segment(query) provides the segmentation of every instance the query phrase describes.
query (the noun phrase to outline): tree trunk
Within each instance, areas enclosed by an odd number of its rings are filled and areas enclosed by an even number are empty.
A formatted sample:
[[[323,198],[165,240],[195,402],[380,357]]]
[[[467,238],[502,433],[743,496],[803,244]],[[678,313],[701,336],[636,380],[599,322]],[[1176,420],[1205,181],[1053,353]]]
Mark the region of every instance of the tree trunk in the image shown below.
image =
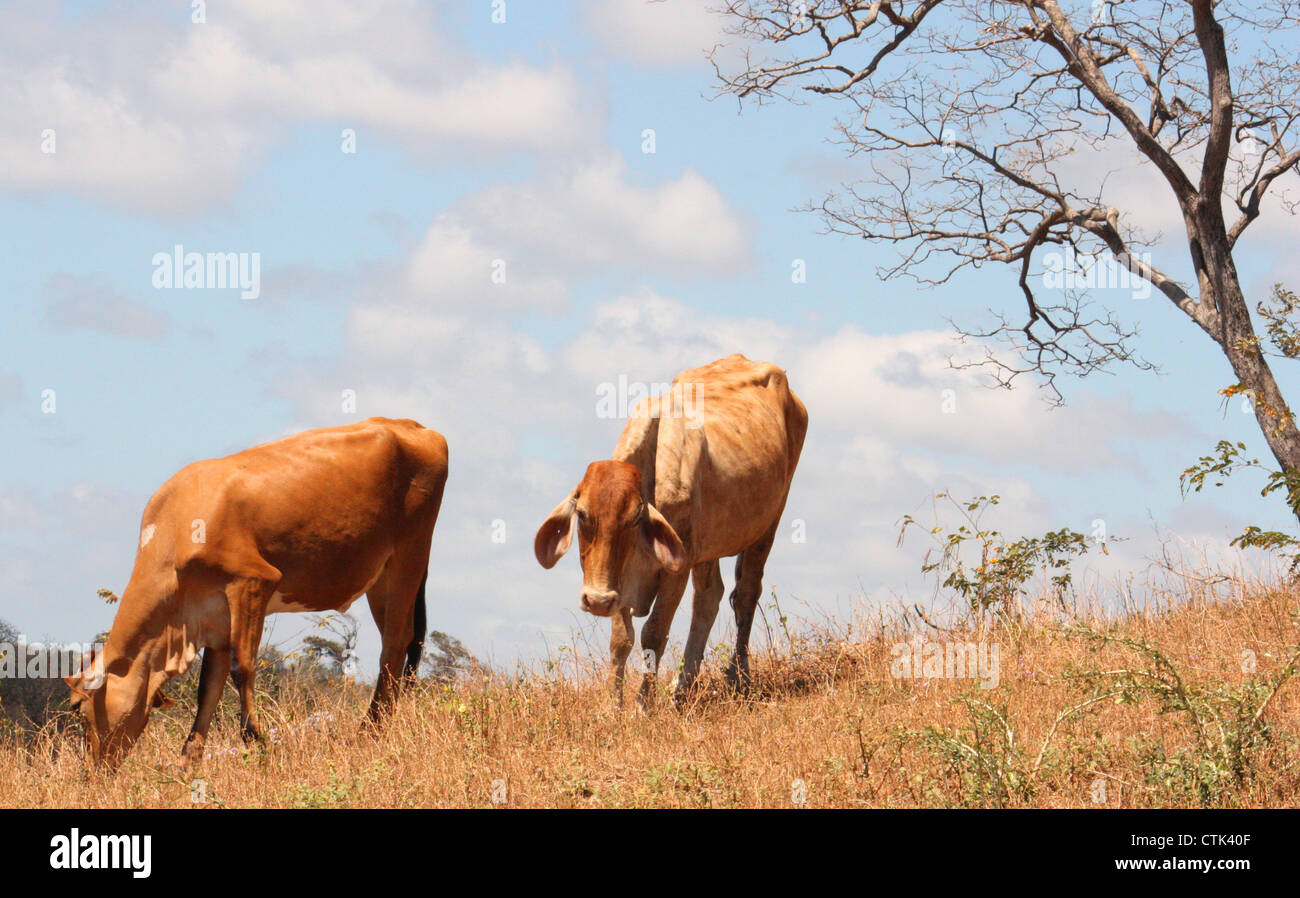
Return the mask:
[[[1215,337],[1233,369],[1241,386],[1248,391],[1259,428],[1281,470],[1290,473],[1300,472],[1300,431],[1269,365],[1251,319],[1249,307],[1244,297],[1221,218],[1214,216],[1201,216],[1197,233],[1191,235],[1194,260],[1199,249],[1201,286],[1218,300],[1219,332]],[[1292,511],[1300,521],[1300,507],[1292,507]]]
[[[1289,473],[1300,472],[1300,433],[1265,357],[1259,349],[1243,349],[1230,345],[1223,348],[1240,383],[1250,391],[1254,414],[1261,431],[1280,468]],[[1292,508],[1294,512],[1300,520],[1300,508]]]

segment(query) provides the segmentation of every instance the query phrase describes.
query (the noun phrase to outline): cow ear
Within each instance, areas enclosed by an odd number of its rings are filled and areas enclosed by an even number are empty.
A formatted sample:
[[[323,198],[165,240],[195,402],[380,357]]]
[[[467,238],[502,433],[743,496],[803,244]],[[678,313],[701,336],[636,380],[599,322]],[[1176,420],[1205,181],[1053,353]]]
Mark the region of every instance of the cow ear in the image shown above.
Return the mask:
[[[552,568],[570,547],[572,536],[572,520],[577,500],[572,494],[555,509],[540,527],[535,538],[535,555],[540,565],[546,569]]]
[[[62,678],[70,689],[69,706],[75,709],[82,703],[90,697],[83,687],[84,681],[84,676],[80,673]]]
[[[166,694],[162,689],[157,689],[151,701],[151,707],[156,709],[159,708],[165,708],[173,706],[174,702]]]
[[[97,649],[93,648],[81,657],[80,670],[73,674],[63,678],[70,690],[69,704],[74,709],[90,698],[90,692],[102,685],[102,660]]]
[[[671,573],[679,573],[688,565],[684,547],[676,532],[654,506],[647,503],[640,527],[641,546]]]

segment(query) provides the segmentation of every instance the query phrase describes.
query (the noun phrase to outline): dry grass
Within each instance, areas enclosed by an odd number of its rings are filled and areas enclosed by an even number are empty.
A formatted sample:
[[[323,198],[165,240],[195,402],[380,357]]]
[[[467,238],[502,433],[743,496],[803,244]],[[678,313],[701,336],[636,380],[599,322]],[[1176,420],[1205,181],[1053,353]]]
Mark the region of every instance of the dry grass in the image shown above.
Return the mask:
[[[614,710],[599,673],[500,675],[451,687],[429,684],[407,693],[383,735],[371,738],[357,728],[369,694],[364,687],[289,681],[258,698],[263,725],[280,740],[249,752],[240,747],[230,692],[209,740],[211,754],[200,771],[184,777],[173,762],[193,712],[193,694],[157,715],[120,772],[106,777],[86,774],[74,735],[0,736],[0,805],[27,807],[189,807],[194,777],[206,781],[207,807],[491,807],[494,795],[510,807],[788,807],[801,801],[810,807],[1021,806],[1045,807],[1294,806],[1300,801],[1300,682],[1283,685],[1253,725],[1253,715],[1300,642],[1300,603],[1294,590],[1235,584],[1227,598],[1183,597],[1177,606],[1105,618],[1087,614],[1086,624],[1132,644],[1100,640],[1070,628],[1082,621],[1040,608],[980,625],[974,620],[928,638],[955,642],[983,639],[1000,645],[1001,685],[984,691],[973,680],[892,678],[889,649],[917,622],[903,615],[805,635],[755,660],[755,688],[747,701],[727,696],[713,676],[686,709]],[[1141,671],[1167,671],[1137,646],[1158,646],[1176,673],[1168,690]],[[1257,655],[1257,673],[1242,672],[1247,649]],[[323,712],[334,720],[313,728],[304,722]]]

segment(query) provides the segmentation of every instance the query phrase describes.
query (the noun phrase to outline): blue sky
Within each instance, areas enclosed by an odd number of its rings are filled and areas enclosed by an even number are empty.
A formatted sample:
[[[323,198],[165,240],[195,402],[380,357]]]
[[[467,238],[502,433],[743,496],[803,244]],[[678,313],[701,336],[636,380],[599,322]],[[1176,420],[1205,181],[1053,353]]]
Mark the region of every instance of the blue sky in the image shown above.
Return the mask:
[[[1158,546],[1153,523],[1220,548],[1246,522],[1286,526],[1280,507],[1258,499],[1251,480],[1183,502],[1176,473],[1223,436],[1264,451],[1251,418],[1215,395],[1232,380],[1226,365],[1166,300],[1097,295],[1142,325],[1145,354],[1164,368],[1161,376],[1130,371],[1066,384],[1068,406],[1051,411],[1029,383],[1011,392],[985,390],[973,375],[947,370],[949,316],[978,325],[988,307],[1019,313],[1014,274],[995,265],[928,291],[876,276],[895,250],[822,233],[820,219],[794,210],[855,176],[854,164],[828,142],[835,105],[745,107],[717,98],[702,50],[722,39],[718,20],[690,4],[508,2],[506,23],[491,22],[492,4],[338,3],[240,3],[208,3],[206,23],[192,23],[183,3],[0,4],[0,248],[6,317],[0,340],[0,615],[34,637],[82,641],[112,621],[94,590],[125,586],[145,500],[179,466],[298,431],[377,414],[412,416],[448,436],[453,464],[430,573],[430,622],[498,661],[537,658],[577,629],[602,637],[603,626],[579,613],[576,559],[545,572],[532,559],[532,532],[593,459],[608,456],[623,423],[594,415],[596,388],[621,376],[652,383],[735,350],[782,364],[811,411],[810,436],[786,517],[807,522],[808,543],[777,542],[768,584],[821,610],[931,595],[917,571],[923,544],[894,545],[898,518],[923,511],[933,490],[1004,495],[999,524],[1011,534],[1106,520],[1111,533],[1129,535],[1102,573],[1139,568]],[[260,253],[261,296],[244,301],[235,290],[154,290],[152,258],[179,243],[191,251]],[[1300,271],[1280,249],[1296,238],[1295,220],[1271,210],[1242,245],[1241,270],[1252,297]],[[1118,203],[1142,225],[1168,226],[1166,202],[1139,168],[1117,173]],[[273,638],[287,639],[307,622],[281,615]],[[958,414],[940,414],[942,390],[956,390]],[[490,262],[505,259],[507,284],[489,283]],[[357,391],[357,414],[340,409],[341,391]],[[791,283],[793,260],[805,260],[807,283]],[[359,605],[368,660],[376,641]],[[56,413],[42,413],[42,392],[55,389]],[[491,542],[492,521],[506,521],[506,542]],[[343,130],[355,131],[357,152],[341,152]],[[57,151],[42,154],[43,130],[55,131]],[[655,153],[642,152],[645,129],[654,129]],[[1169,259],[1186,253],[1167,230]]]

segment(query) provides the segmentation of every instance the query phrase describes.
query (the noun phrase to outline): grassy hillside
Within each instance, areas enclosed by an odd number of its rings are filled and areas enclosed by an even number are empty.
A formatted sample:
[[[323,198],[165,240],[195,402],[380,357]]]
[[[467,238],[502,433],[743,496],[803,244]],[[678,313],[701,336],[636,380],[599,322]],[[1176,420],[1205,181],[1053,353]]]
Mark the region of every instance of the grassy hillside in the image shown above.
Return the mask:
[[[980,624],[974,618],[946,632],[920,625],[928,640],[998,645],[998,687],[983,690],[974,679],[892,677],[893,646],[917,628],[917,617],[880,615],[874,621],[810,631],[755,659],[755,689],[746,701],[728,696],[712,673],[694,703],[677,711],[664,702],[652,713],[613,709],[596,658],[589,674],[540,672],[482,677],[452,685],[427,683],[406,694],[386,731],[376,739],[358,730],[369,692],[364,686],[288,677],[258,695],[263,727],[275,733],[269,745],[247,752],[238,740],[233,692],[228,691],[201,770],[184,775],[172,763],[192,719],[194,692],[175,691],[176,706],[156,714],[142,741],[117,775],[87,775],[74,731],[0,735],[0,804],[7,806],[156,807],[223,806],[294,807],[552,806],[681,807],[869,807],[1026,806],[1043,807],[1294,806],[1300,803],[1300,682],[1274,688],[1300,644],[1300,592],[1235,583],[1227,600],[1189,594],[1167,608],[1107,616],[1054,613],[1041,606]]]

